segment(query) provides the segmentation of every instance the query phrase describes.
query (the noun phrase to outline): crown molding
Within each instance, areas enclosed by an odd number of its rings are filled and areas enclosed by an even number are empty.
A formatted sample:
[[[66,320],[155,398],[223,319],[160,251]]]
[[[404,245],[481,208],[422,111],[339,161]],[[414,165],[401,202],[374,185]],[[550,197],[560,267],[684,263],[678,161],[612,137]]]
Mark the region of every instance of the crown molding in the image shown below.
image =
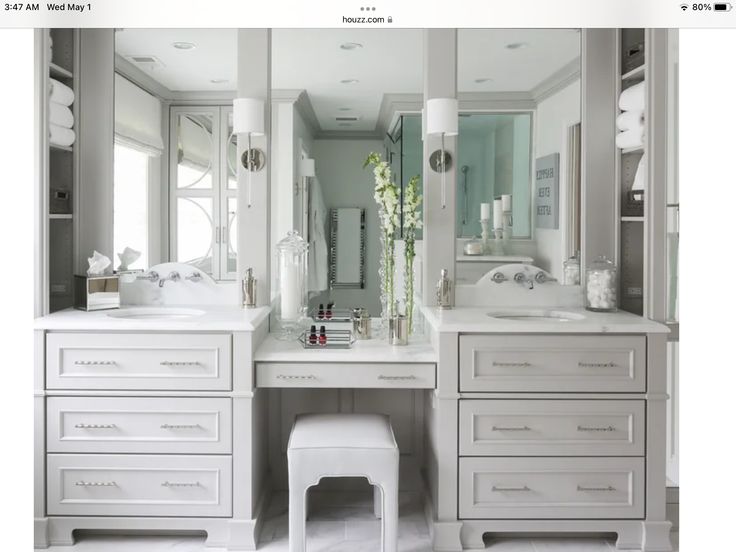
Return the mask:
[[[381,137],[385,136],[394,126],[397,118],[403,113],[421,113],[423,105],[423,94],[419,93],[385,93],[382,99],[377,119],[376,132]]]
[[[534,87],[531,92],[533,99],[537,104],[555,94],[564,88],[581,78],[581,58],[577,57]]]

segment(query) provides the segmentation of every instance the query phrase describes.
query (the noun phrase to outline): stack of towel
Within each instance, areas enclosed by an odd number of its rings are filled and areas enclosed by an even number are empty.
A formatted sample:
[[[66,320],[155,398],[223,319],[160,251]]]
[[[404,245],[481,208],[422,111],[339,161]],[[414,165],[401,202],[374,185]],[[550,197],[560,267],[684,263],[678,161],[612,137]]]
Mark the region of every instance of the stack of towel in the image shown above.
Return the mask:
[[[646,96],[645,82],[641,82],[624,90],[619,97],[619,107],[623,112],[615,119],[618,131],[616,138],[616,146],[621,149],[634,148],[643,146],[645,136],[644,115]],[[646,181],[646,154],[642,154],[639,164],[631,190],[644,190]]]
[[[51,77],[49,85],[50,90],[49,105],[49,139],[52,144],[60,146],[70,146],[74,143],[76,136],[73,129],[74,121],[74,116],[69,106],[74,102],[74,93],[72,89],[64,84],[52,78]]]

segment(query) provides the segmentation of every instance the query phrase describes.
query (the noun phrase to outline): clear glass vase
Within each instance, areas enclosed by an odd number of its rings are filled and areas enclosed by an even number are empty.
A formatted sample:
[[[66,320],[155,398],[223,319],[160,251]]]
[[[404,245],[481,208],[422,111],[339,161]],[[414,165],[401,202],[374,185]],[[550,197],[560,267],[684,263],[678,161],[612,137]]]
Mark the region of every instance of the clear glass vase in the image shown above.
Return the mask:
[[[296,340],[304,329],[307,314],[308,298],[307,273],[307,260],[308,244],[301,237],[298,232],[292,230],[276,245],[277,255],[277,276],[276,287],[280,296],[275,311],[278,330],[276,337],[283,340]]]

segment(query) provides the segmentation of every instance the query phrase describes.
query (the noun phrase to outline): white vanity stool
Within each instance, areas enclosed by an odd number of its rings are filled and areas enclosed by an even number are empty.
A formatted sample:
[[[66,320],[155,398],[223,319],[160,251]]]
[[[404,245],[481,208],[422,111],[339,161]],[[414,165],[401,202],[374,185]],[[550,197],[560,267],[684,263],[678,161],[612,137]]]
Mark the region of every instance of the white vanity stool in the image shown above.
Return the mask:
[[[306,543],[305,528],[307,496],[308,488],[317,484],[324,477],[366,477],[374,487],[375,511],[382,513],[382,552],[396,552],[398,537],[398,488],[399,452],[389,420],[387,416],[374,414],[305,414],[297,417],[291,432],[288,447],[289,497],[289,552],[304,552]]]

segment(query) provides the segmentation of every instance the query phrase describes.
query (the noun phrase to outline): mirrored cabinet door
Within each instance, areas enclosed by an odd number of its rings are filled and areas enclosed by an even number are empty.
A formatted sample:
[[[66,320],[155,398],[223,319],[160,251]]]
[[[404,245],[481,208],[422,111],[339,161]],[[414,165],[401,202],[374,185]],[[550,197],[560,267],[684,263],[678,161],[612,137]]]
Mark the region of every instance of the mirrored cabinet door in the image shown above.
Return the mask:
[[[236,224],[235,220],[237,187],[234,142],[231,132],[232,108],[222,106],[192,107],[173,106],[170,113],[170,245],[170,260],[190,264],[218,280],[235,279],[236,247],[234,239]]]

